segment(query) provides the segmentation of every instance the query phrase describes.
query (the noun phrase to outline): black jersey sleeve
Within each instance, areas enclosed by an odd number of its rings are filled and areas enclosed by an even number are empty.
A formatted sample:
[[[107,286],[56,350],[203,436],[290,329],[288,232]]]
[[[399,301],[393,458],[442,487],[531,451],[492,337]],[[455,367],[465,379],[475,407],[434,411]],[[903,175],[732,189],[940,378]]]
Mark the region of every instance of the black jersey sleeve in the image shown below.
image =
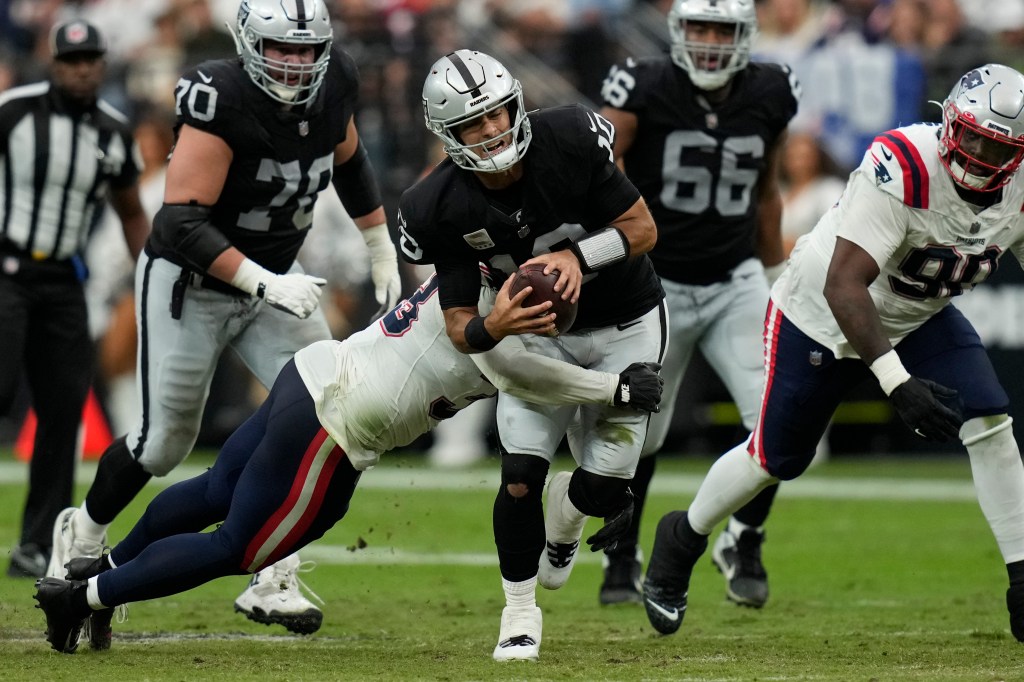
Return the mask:
[[[479,264],[468,261],[456,261],[439,261],[435,267],[438,276],[439,294],[439,304],[443,310],[459,307],[474,307],[478,305],[480,295],[481,275]]]
[[[751,71],[752,79],[759,91],[755,95],[757,100],[765,109],[766,118],[771,122],[777,133],[781,133],[796,114],[799,104],[800,86],[796,77],[788,66],[774,63],[755,63],[748,67]]]
[[[586,192],[587,196],[586,207],[591,218],[586,222],[595,229],[600,229],[629,209],[640,197],[640,193],[615,163],[613,153],[615,129],[613,125],[606,119],[583,105],[576,105],[577,120],[578,146],[584,162],[590,170],[590,182]]]

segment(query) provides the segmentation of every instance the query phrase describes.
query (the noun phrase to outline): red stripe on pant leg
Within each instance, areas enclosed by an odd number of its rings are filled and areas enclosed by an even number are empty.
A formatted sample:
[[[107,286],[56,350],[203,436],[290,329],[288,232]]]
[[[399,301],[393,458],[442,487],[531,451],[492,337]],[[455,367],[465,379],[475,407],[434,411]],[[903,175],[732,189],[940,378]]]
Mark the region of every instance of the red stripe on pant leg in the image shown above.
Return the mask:
[[[345,452],[338,446],[335,446],[329,454],[320,473],[309,501],[299,520],[274,551],[269,554],[264,566],[270,565],[293,552],[294,545],[306,532],[318,515],[337,466],[345,456]]]
[[[774,301],[770,300],[766,316],[765,331],[765,346],[766,362],[765,385],[763,391],[761,408],[758,419],[748,445],[748,453],[758,459],[763,469],[766,463],[763,445],[763,423],[774,377],[779,327],[783,317],[782,311],[775,306]]]
[[[329,435],[322,427],[311,441],[304,454],[288,495],[282,505],[272,514],[247,546],[242,565],[243,570],[252,564],[259,549],[269,538],[275,529],[295,506],[303,488],[305,479],[319,450]]]

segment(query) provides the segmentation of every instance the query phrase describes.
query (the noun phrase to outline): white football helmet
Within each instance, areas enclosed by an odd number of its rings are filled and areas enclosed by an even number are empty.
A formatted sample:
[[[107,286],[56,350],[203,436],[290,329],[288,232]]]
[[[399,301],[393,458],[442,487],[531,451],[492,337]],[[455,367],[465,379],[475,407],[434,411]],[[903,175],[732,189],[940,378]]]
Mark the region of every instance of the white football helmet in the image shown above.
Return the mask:
[[[997,64],[989,64],[964,74],[943,103],[943,126],[939,146],[940,158],[955,182],[968,189],[978,191],[994,191],[1008,183],[1024,158],[1024,75],[1012,68]]]
[[[671,58],[675,64],[686,71],[694,85],[703,90],[714,90],[725,86],[731,78],[749,63],[751,45],[758,31],[754,0],[675,0],[668,14],[668,26],[671,38]],[[734,25],[734,37],[732,43],[699,42],[687,38],[687,22],[712,22]]]
[[[307,103],[316,96],[328,67],[333,30],[324,0],[241,0],[235,27],[231,27],[238,54],[245,70],[256,85],[273,99],[282,103],[296,105]],[[316,59],[310,64],[299,64],[267,58],[263,53],[263,40],[270,40],[293,45],[313,45]],[[289,79],[297,82],[288,84]]]
[[[474,171],[502,172],[516,164],[526,152],[532,138],[530,122],[526,114],[521,84],[494,58],[481,52],[461,49],[447,55],[433,64],[423,86],[422,97],[426,127],[443,141],[445,151],[459,167]],[[471,146],[464,144],[459,134],[459,126],[500,107],[507,107],[510,125],[510,130]],[[511,135],[511,143],[493,155],[485,150],[506,135]]]

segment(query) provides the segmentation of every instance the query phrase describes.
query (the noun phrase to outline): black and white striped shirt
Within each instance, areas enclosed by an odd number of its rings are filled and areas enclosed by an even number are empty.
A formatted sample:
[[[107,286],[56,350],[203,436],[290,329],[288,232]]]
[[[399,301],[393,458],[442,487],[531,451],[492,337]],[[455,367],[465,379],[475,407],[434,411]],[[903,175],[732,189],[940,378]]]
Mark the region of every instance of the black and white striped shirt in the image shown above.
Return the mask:
[[[80,252],[84,247],[95,212],[107,196],[109,189],[126,187],[137,181],[142,164],[126,117],[101,99],[88,110],[69,103],[49,81],[14,88],[0,94],[0,245],[12,246],[37,260],[50,259],[65,260]]]

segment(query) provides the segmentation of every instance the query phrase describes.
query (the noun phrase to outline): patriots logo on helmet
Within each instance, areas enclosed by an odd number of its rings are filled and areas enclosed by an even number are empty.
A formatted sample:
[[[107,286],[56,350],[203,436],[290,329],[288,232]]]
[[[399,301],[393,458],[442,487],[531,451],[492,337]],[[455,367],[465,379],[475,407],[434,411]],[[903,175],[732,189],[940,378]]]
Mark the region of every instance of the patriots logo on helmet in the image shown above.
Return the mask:
[[[984,80],[980,71],[976,69],[964,75],[961,79],[961,88],[965,90],[969,90],[984,84]]]
[[[892,181],[893,179],[887,168],[872,151],[872,157],[874,164],[876,186],[878,185],[885,184]]]

